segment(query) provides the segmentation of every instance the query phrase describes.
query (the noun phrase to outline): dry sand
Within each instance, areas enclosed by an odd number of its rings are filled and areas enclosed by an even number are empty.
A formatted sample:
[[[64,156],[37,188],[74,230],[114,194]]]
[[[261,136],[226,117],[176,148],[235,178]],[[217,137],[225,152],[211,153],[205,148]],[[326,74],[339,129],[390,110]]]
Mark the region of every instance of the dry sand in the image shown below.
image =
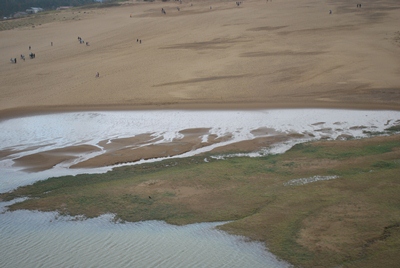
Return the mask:
[[[119,7],[61,11],[49,14],[54,20],[38,20],[38,24],[0,32],[0,118],[27,113],[66,110],[110,109],[223,108],[327,107],[377,109],[400,109],[400,2],[395,0],[363,1],[362,8],[357,8],[358,1],[275,0],[271,1],[246,1],[239,7],[232,1],[195,1],[146,3],[142,2],[129,2]],[[36,55],[36,59],[29,59],[28,45]],[[78,36],[91,45],[78,44]],[[17,64],[10,63],[9,58],[17,58]],[[23,53],[27,58],[25,62],[18,57]],[[165,9],[167,14],[161,14],[161,8]],[[95,79],[96,71],[101,75]]]
[[[310,107],[319,108],[400,109],[400,2],[396,0],[364,0],[361,8],[357,8],[358,0],[327,1],[301,0],[245,1],[239,8],[233,1],[194,1],[177,2],[127,2],[119,7],[79,9],[53,12],[33,18],[13,21],[26,26],[0,32],[0,119],[34,113],[74,110],[195,109],[237,109]],[[167,155],[175,153],[164,146],[143,153],[139,158],[153,157],[157,154]],[[179,152],[187,151],[198,142],[194,140],[176,147]],[[33,167],[41,169],[72,156],[65,157]],[[131,161],[123,157],[116,159],[101,159],[104,163]],[[49,152],[40,156],[49,159],[60,152]],[[36,53],[36,59],[28,59],[29,52]],[[33,163],[27,158],[20,160],[21,164]],[[108,156],[115,157],[115,150],[110,149]],[[78,42],[79,35],[89,46]],[[17,64],[10,63],[10,58],[17,58]],[[25,54],[26,62],[19,58],[20,54]],[[167,14],[160,13],[163,7]],[[98,71],[101,77],[94,77]]]

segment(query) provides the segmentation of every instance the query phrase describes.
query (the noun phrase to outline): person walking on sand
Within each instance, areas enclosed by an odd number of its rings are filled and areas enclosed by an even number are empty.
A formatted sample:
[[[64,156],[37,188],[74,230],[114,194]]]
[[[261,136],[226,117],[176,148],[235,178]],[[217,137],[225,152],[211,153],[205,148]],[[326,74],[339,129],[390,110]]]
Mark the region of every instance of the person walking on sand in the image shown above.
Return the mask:
[[[95,77],[98,78],[99,78],[99,72],[97,72]]]

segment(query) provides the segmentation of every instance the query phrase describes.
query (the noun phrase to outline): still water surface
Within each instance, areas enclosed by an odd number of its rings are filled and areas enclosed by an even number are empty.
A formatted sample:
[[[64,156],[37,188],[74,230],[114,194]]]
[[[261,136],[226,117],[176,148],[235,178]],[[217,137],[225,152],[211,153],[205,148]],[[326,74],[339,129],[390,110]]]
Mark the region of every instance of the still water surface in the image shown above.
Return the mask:
[[[280,262],[259,243],[247,242],[241,237],[228,235],[213,228],[224,223],[201,223],[178,227],[157,221],[151,221],[135,223],[112,223],[113,215],[104,215],[96,219],[79,220],[63,217],[58,217],[56,213],[43,213],[26,211],[0,213],[0,267],[130,267],[288,267],[288,263]]]

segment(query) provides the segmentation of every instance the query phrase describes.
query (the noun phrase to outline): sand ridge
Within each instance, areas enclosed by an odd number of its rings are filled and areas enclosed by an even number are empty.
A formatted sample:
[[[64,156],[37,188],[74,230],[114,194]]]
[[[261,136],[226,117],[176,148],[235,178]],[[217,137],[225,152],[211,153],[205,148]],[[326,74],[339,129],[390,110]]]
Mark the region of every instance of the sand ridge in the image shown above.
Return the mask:
[[[58,14],[59,19],[32,27],[18,28],[0,32],[0,79],[0,117],[5,117],[37,112],[50,112],[66,110],[171,109],[231,108],[324,107],[375,109],[400,109],[400,45],[398,35],[400,20],[400,4],[395,0],[365,1],[362,8],[356,8],[357,1],[287,1],[247,1],[238,8],[234,2],[214,1],[131,3],[127,3],[118,7],[68,10]],[[36,59],[28,59],[29,52],[36,53]],[[10,57],[17,58],[17,64],[9,63]],[[79,35],[89,46],[78,42]],[[23,53],[27,59],[23,61],[18,57]],[[165,15],[160,12],[163,7],[167,11]],[[95,77],[97,71],[100,75],[99,79]]]

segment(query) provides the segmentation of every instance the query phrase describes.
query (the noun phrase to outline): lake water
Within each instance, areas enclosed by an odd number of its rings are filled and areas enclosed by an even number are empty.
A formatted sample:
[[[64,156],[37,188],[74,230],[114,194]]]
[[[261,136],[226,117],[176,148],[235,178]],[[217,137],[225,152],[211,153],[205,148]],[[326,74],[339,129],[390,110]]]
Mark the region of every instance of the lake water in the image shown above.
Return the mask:
[[[151,221],[135,223],[112,223],[113,215],[106,215],[93,219],[82,220],[69,217],[60,217],[55,213],[43,213],[27,211],[18,211],[0,214],[0,267],[127,267],[288,267],[287,263],[278,261],[272,254],[268,253],[261,243],[247,242],[241,237],[228,235],[221,231],[217,231],[214,227],[224,223],[205,223],[193,224],[179,227],[156,221]]]
[[[364,137],[368,131],[377,132],[400,123],[400,111],[371,111],[306,109],[292,110],[231,111],[155,111],[113,112],[78,112],[31,116],[0,121],[0,171],[0,192],[4,192],[48,177],[91,172],[105,172],[112,167],[81,170],[68,168],[73,164],[102,153],[104,150],[90,154],[81,153],[76,160],[59,164],[48,170],[32,173],[23,172],[21,167],[14,166],[14,159],[31,154],[54,149],[86,144],[100,147],[98,141],[129,137],[149,133],[156,138],[157,142],[168,142],[182,137],[181,130],[199,128],[209,128],[209,132],[200,137],[205,140],[211,135],[219,137],[230,135],[230,139],[175,156],[184,157],[211,150],[216,147],[240,141],[254,139],[258,129],[268,129],[266,136],[281,134],[303,134],[302,138],[295,139],[249,154],[249,156],[257,156],[269,153],[281,153],[297,143],[317,139],[335,139],[341,136]],[[178,227],[155,221],[135,223],[112,223],[113,215],[104,215],[96,219],[80,220],[67,217],[61,217],[55,213],[46,213],[26,211],[7,212],[3,207],[8,204],[2,202],[0,218],[0,267],[175,267],[288,267],[287,263],[279,261],[265,249],[262,243],[246,242],[243,237],[231,236],[214,228],[222,223],[202,223]]]

